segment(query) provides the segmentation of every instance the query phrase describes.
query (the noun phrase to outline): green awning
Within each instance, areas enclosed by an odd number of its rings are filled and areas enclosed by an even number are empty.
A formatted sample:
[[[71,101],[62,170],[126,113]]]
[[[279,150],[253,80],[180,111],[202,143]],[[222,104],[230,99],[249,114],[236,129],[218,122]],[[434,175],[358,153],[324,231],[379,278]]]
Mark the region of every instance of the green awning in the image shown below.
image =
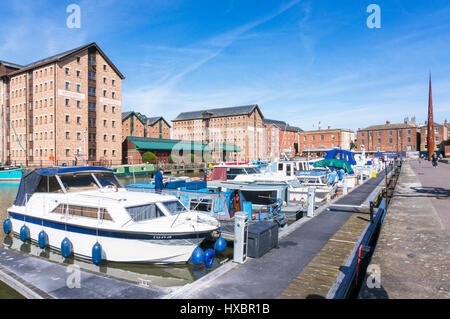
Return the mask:
[[[135,144],[137,149],[144,150],[167,150],[172,151],[172,150],[195,151],[212,151],[208,146],[197,141],[192,142],[188,141],[177,140],[161,139],[147,138],[149,139],[139,138],[135,138],[129,137],[129,140],[134,144]]]

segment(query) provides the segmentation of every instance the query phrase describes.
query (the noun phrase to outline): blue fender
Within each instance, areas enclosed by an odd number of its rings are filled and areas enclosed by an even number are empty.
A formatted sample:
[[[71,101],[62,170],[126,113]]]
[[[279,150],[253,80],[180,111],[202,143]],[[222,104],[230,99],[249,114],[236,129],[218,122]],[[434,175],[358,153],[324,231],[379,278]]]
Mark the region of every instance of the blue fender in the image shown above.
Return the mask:
[[[25,225],[23,225],[20,230],[20,239],[24,242],[28,240],[29,238],[30,240],[30,233],[29,228]]]
[[[216,241],[214,245],[214,249],[218,252],[221,252],[225,250],[227,246],[226,241],[220,236]]]
[[[102,246],[97,242],[93,245],[92,252],[92,260],[95,265],[99,265],[102,260]]]
[[[3,227],[4,233],[8,235],[9,234],[11,233],[12,229],[12,223],[10,219],[8,218],[4,220]]]
[[[38,243],[40,248],[43,249],[48,246],[49,243],[48,236],[44,230],[41,230],[41,231],[38,236]]]
[[[61,243],[61,253],[64,258],[68,258],[73,252],[73,247],[71,242],[66,236]]]
[[[203,251],[200,247],[196,247],[196,248],[192,254],[192,257],[191,257],[194,264],[198,265],[202,263],[204,259],[204,253]]]
[[[212,265],[214,260],[215,255],[215,251],[213,249],[209,249],[205,251],[204,256],[204,261],[206,268],[211,268]]]

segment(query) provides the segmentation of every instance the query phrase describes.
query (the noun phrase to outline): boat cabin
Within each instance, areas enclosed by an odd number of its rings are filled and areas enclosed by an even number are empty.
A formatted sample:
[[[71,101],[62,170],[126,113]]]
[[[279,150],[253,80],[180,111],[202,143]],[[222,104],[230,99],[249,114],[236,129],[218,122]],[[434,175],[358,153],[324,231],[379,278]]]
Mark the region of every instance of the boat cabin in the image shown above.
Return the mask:
[[[224,181],[229,180],[234,180],[237,175],[245,175],[258,174],[262,173],[262,172],[259,166],[255,165],[244,164],[238,165],[228,165],[215,165],[211,174],[210,175],[209,180],[213,181],[216,180]]]
[[[114,175],[114,171],[106,168],[100,167],[51,167],[49,168],[37,169],[23,175],[17,194],[14,205],[21,206],[26,205],[28,199],[35,193],[68,193],[89,190],[97,190],[105,188],[112,188],[117,189],[122,187],[120,183]]]

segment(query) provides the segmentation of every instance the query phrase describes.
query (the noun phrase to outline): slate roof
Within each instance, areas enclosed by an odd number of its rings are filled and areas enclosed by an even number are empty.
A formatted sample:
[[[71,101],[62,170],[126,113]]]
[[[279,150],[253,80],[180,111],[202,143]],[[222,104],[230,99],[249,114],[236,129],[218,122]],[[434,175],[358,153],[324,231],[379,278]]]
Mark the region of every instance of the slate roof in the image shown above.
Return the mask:
[[[374,125],[364,128],[360,129],[361,131],[376,130],[382,130],[395,129],[412,128],[416,128],[420,127],[416,124],[414,123],[394,123],[392,124]]]
[[[6,61],[0,60],[0,63],[7,67],[11,68],[20,69],[24,67],[24,66],[13,63]]]
[[[141,116],[140,116],[136,113],[133,111],[129,111],[127,112],[122,112],[122,122],[126,120],[127,118],[133,114],[137,117],[142,124],[145,125],[145,121],[143,120]]]
[[[263,123],[266,124],[271,124],[276,126],[280,129],[284,131],[296,132],[300,132],[304,131],[300,128],[295,126],[292,126],[283,121],[268,119],[263,119]]]
[[[35,67],[59,61],[72,55],[82,50],[86,49],[90,47],[95,47],[98,51],[103,57],[119,75],[121,79],[125,78],[123,75],[115,66],[109,59],[106,55],[99,47],[95,42],[93,42],[88,44],[69,50],[63,52],[43,59],[36,61],[21,67],[19,70],[10,73],[10,75],[14,75],[18,73],[22,72],[26,70],[35,68]]]
[[[262,113],[259,108],[257,104],[252,105],[238,106],[210,109],[206,109],[197,111],[185,112],[180,113],[173,121],[191,120],[196,119],[200,119],[204,117],[203,115],[209,113],[212,118],[217,117],[233,116],[242,115],[247,115],[252,113],[256,108],[263,118]]]

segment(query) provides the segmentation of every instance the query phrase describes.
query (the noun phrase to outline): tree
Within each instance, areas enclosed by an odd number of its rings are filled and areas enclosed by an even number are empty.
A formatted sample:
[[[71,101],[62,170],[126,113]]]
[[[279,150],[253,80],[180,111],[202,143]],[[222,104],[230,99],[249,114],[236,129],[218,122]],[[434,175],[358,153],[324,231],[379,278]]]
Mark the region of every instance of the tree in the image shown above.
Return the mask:
[[[147,163],[148,162],[153,164],[156,163],[156,157],[154,153],[148,151],[142,154],[142,159],[143,163]]]

